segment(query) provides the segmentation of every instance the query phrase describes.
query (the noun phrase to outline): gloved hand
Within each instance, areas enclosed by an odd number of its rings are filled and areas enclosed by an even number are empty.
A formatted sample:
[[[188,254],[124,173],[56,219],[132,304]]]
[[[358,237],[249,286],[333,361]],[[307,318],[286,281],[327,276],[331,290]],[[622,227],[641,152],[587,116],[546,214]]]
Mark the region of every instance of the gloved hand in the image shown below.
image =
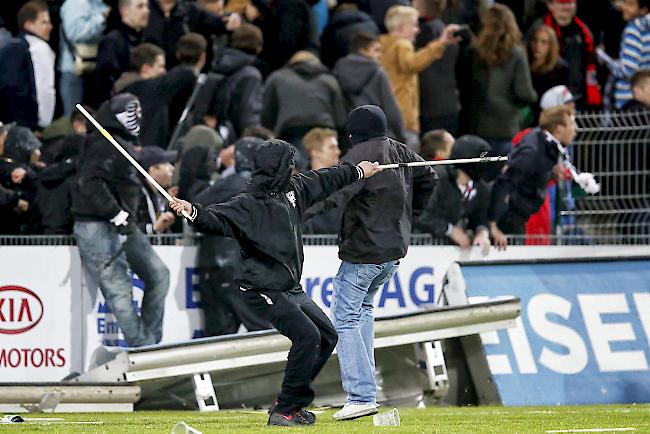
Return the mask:
[[[591,194],[597,194],[600,190],[600,184],[597,183],[592,173],[587,172],[583,172],[576,175],[574,179],[578,184],[586,193]]]
[[[135,227],[128,221],[129,215],[128,211],[120,210],[120,212],[109,221],[114,224],[116,228],[118,233],[122,235],[129,235],[134,232]]]

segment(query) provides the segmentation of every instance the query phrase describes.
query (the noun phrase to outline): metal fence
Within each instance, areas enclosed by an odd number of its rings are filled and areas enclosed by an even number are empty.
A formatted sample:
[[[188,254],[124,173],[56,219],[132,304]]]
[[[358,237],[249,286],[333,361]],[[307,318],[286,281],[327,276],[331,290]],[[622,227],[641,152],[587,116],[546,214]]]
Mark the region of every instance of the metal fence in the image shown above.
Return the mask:
[[[587,195],[570,183],[561,183],[556,199],[556,231],[552,236],[526,236],[525,241],[529,244],[648,244],[650,240],[650,157],[648,150],[650,146],[650,111],[623,113],[577,113],[578,134],[572,147],[573,161],[579,170],[593,173],[601,186],[601,192],[595,195]],[[75,245],[74,237],[69,236],[0,236],[0,246],[17,245]],[[150,236],[153,245],[195,245],[200,235],[169,234]],[[304,245],[336,245],[338,238],[334,235],[304,235]],[[434,238],[425,234],[412,234],[411,245],[435,245],[448,244],[448,240]],[[524,237],[511,236],[509,241],[513,244],[524,244]]]
[[[53,246],[76,245],[74,237],[65,235],[0,235],[0,246]],[[189,246],[196,245],[203,235],[199,234],[161,234],[161,235],[148,235],[152,245],[170,246],[181,245]],[[326,246],[337,245],[338,235],[303,235],[303,241],[305,245],[314,246]],[[431,245],[446,244],[445,240],[439,239],[434,239],[430,234],[411,234],[410,245]]]
[[[650,239],[650,175],[650,163],[648,150],[650,145],[650,111],[623,113],[577,113],[578,134],[572,148],[574,162],[580,171],[592,172],[601,185],[601,191],[595,195],[586,195],[574,187],[568,195],[568,184],[564,184],[558,197],[570,198],[560,203],[556,242],[574,240],[586,244],[647,244]]]

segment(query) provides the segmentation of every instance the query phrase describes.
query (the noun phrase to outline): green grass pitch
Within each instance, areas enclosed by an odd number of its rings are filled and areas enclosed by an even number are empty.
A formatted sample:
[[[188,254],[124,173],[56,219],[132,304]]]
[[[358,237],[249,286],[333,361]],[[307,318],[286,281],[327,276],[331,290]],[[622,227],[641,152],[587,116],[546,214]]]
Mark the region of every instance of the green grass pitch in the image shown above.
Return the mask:
[[[95,413],[22,415],[26,417],[63,418],[58,421],[29,421],[19,424],[0,424],[0,433],[24,433],[28,432],[53,433],[169,433],[176,422],[181,421],[204,433],[277,433],[285,430],[294,433],[334,433],[338,434],[359,433],[528,433],[567,432],[615,432],[650,433],[650,404],[636,405],[569,406],[545,407],[435,407],[424,409],[400,408],[401,427],[374,427],[372,417],[366,417],[351,421],[337,422],[331,418],[335,410],[329,409],[317,413],[318,419],[316,426],[290,428],[266,426],[267,414],[261,411],[223,411],[211,413],[201,413],[197,411],[148,411],[129,413]],[[381,407],[380,412],[391,410]]]

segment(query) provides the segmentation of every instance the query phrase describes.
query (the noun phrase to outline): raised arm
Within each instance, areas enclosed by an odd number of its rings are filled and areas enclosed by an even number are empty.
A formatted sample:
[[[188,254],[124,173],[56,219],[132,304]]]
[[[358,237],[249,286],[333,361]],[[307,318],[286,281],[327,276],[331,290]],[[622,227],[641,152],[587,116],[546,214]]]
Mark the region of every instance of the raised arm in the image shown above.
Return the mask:
[[[343,162],[340,166],[312,171],[306,174],[302,174],[295,178],[297,182],[301,185],[301,210],[305,210],[314,204],[323,200],[334,193],[347,186],[355,181],[370,177],[382,170],[378,168],[378,163],[371,163],[366,161],[362,161],[356,166],[349,162]]]

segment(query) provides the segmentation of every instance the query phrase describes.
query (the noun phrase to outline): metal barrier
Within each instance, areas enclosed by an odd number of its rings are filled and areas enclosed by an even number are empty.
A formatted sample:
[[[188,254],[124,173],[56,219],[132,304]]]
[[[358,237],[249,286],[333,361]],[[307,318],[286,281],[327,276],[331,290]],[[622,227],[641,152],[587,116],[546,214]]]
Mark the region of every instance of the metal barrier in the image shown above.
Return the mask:
[[[524,245],[527,240],[529,244],[562,245],[609,245],[632,244],[650,244],[650,234],[623,235],[618,231],[610,231],[610,233],[601,233],[596,236],[592,233],[570,234],[570,230],[579,231],[566,224],[563,228],[566,233],[551,236],[541,235],[508,235],[509,245]],[[62,235],[53,236],[47,235],[0,235],[0,247],[5,246],[72,246],[76,245],[75,237]],[[166,234],[162,235],[148,235],[152,245],[165,246],[192,246],[197,245],[202,236],[201,234],[184,235],[180,234]],[[305,246],[335,246],[338,242],[338,236],[334,234],[325,234],[321,235],[303,235],[303,242]],[[430,234],[411,234],[410,246],[451,245],[448,239],[433,238]],[[588,220],[582,220],[573,227],[589,229],[596,225],[589,223],[583,223]],[[531,244],[531,240],[540,242]]]
[[[586,244],[647,244],[650,240],[650,163],[648,152],[650,141],[650,111],[623,113],[577,113],[576,118],[578,133],[572,147],[574,161],[579,170],[593,173],[601,186],[601,192],[595,196],[581,195],[575,188],[575,206],[569,206],[559,212],[562,220],[557,236],[559,240],[575,238],[584,240]]]
[[[52,246],[77,245],[73,236],[65,235],[0,235],[0,246]],[[179,246],[184,245],[188,246],[197,244],[202,237],[202,234],[178,234],[165,234],[147,235],[153,245],[172,246],[177,245]],[[303,235],[303,245],[314,246],[324,245],[323,246],[337,245],[338,236],[334,234],[326,234],[322,235]],[[435,239],[429,234],[411,234],[410,245],[441,245],[448,244],[444,239]]]

